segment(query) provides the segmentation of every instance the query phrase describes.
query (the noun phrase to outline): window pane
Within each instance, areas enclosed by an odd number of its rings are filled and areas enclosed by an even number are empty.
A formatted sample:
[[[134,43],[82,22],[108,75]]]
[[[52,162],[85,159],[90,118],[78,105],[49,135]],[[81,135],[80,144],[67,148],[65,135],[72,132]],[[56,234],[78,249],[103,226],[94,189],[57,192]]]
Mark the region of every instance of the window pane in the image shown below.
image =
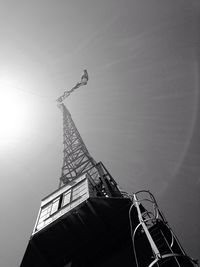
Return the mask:
[[[69,191],[64,194],[63,199],[63,206],[69,204],[70,203],[71,191],[70,189]]]
[[[48,204],[48,206],[46,206],[43,208],[42,208],[41,212],[41,216],[43,216],[43,215],[48,213],[49,211],[50,213],[51,205],[52,204]]]
[[[51,214],[55,213],[58,209],[59,199],[58,197],[57,199],[53,201],[52,205]]]
[[[50,216],[51,205],[52,205],[50,202],[49,204],[42,208],[41,211],[40,216],[38,222],[38,227],[40,223],[41,226],[42,225],[43,225],[44,220]]]

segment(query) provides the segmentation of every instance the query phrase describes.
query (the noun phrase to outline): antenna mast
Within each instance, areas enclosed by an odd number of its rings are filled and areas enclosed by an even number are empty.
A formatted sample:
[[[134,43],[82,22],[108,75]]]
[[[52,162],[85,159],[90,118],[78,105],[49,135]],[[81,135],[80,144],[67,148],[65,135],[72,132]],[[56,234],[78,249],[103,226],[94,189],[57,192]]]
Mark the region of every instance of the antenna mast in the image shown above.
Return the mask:
[[[63,115],[63,141],[64,147],[63,154],[64,152],[63,161],[62,172],[59,184],[59,188],[69,183],[76,178],[82,174],[88,173],[91,179],[91,183],[93,183],[100,196],[121,196],[121,194],[114,179],[112,177],[108,172],[105,167],[101,162],[97,163],[90,154],[86,146],[83,141],[79,132],[72,118],[70,113],[66,107],[63,102],[73,91],[84,85],[86,85],[89,79],[87,70],[85,70],[81,78],[81,81],[76,84],[72,89],[68,91],[66,90],[56,101],[59,103],[58,106],[62,111]]]
[[[90,155],[72,118],[70,113],[66,107],[63,102],[67,97],[69,97],[72,92],[77,89],[81,86],[86,85],[88,81],[88,75],[87,70],[84,70],[84,73],[81,78],[81,81],[76,84],[71,90],[64,92],[62,96],[57,99],[57,102],[59,102],[58,107],[62,110],[63,116],[63,136],[64,140],[63,141],[64,147],[63,154],[64,152],[62,172],[59,184],[59,189],[63,185],[68,183],[84,172],[89,171],[93,179],[96,180],[97,172],[95,169],[96,162],[94,160]]]

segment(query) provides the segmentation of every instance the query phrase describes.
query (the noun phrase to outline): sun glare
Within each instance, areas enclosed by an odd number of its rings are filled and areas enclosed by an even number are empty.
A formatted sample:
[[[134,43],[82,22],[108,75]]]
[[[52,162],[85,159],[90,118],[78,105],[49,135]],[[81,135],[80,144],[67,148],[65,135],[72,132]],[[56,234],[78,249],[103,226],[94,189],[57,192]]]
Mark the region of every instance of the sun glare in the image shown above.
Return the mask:
[[[0,84],[0,144],[6,144],[10,142],[16,141],[24,135],[26,131],[26,125],[28,118],[27,106],[26,101],[26,96],[19,90],[14,87]]]

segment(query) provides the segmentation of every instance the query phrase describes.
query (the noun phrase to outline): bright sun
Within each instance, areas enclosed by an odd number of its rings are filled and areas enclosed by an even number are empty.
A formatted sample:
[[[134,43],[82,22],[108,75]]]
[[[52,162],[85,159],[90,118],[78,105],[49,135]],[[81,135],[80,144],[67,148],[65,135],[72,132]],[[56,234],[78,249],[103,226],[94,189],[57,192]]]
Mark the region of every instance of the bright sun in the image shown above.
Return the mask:
[[[25,94],[19,90],[12,86],[11,86],[0,84],[0,145],[5,144],[11,142],[16,141],[24,135],[26,131],[26,125],[28,120],[28,116],[26,98]]]

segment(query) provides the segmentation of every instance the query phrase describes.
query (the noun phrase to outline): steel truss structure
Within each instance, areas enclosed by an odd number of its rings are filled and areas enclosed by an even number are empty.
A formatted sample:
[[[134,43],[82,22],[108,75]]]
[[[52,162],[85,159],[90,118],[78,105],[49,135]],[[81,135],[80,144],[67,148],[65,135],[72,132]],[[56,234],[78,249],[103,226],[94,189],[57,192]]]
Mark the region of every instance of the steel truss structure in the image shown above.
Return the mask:
[[[87,173],[91,179],[91,182],[97,191],[99,196],[108,196],[121,197],[122,195],[117,186],[117,184],[103,164],[102,162],[96,162],[90,154],[86,147],[76,126],[72,118],[70,113],[63,103],[58,105],[62,111],[63,115],[63,141],[64,147],[63,154],[64,152],[63,161],[62,172],[59,184],[59,188],[69,183],[81,175]]]
[[[63,154],[63,164],[59,187],[70,182],[78,176],[86,172],[89,172],[91,177],[92,177],[93,181],[97,181],[98,176],[98,172],[96,168],[96,163],[94,159],[90,155],[82,139],[80,134],[75,125],[70,113],[63,103],[58,106],[62,110],[63,116],[63,141],[64,147]]]

